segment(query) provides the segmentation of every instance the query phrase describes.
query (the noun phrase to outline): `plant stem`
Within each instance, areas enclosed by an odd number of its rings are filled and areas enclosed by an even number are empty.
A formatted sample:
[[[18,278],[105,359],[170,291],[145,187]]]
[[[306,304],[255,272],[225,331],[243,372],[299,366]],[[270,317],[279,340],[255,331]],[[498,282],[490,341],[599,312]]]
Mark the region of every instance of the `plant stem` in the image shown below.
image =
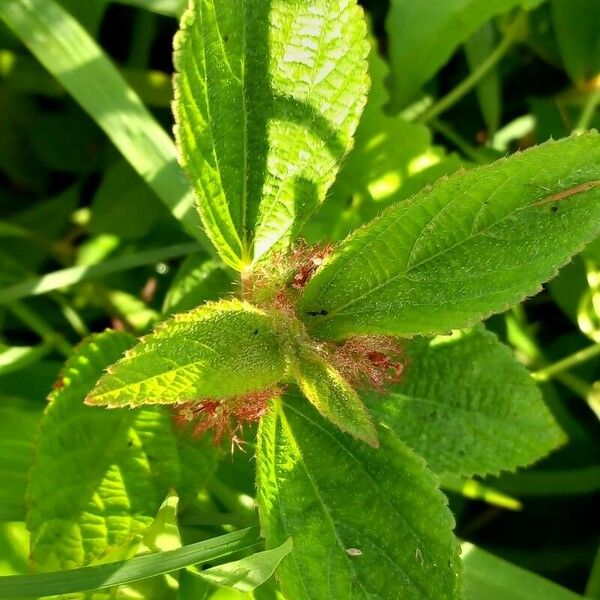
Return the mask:
[[[57,332],[34,312],[28,308],[25,304],[16,301],[8,304],[8,309],[20,320],[41,337],[43,341],[56,347],[65,357],[69,357],[72,353],[72,347],[63,335]]]
[[[539,381],[547,381],[559,373],[568,370],[585,362],[597,356],[600,356],[600,343],[598,343],[576,352],[569,356],[532,373],[533,378]]]
[[[432,129],[439,133],[452,143],[468,158],[479,164],[487,164],[487,162],[477,151],[474,147],[470,144],[459,134],[446,123],[437,119],[432,119],[430,123]]]
[[[503,37],[498,45],[488,57],[466,78],[446,95],[439,100],[417,120],[427,123],[452,106],[462,98],[476,86],[496,65],[506,54],[510,49],[515,41],[515,36],[510,33],[506,33]]]
[[[575,130],[576,132],[581,133],[589,129],[592,120],[596,109],[600,103],[600,81],[595,90],[590,94],[581,114]]]

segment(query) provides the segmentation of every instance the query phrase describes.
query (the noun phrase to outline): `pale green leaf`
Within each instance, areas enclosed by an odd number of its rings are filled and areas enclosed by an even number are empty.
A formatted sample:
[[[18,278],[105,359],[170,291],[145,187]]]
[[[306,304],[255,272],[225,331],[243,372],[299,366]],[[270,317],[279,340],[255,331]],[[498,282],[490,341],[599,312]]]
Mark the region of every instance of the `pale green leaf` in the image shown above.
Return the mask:
[[[93,409],[83,404],[83,399],[105,367],[118,358],[135,340],[127,334],[111,331],[88,338],[68,361],[42,420],[28,495],[29,511],[27,517],[28,527],[31,532],[31,559],[36,570],[44,571],[72,568],[88,564],[114,551],[121,553],[138,539],[153,519],[170,486],[177,484],[179,477],[177,450],[172,434],[170,418],[158,408],[112,412]]]
[[[83,568],[43,574],[24,575],[0,577],[0,595],[4,600],[62,594],[68,594],[88,590],[96,590],[137,581],[173,571],[196,564],[205,563],[257,546],[259,541],[257,528],[248,528],[242,530],[184,546],[175,550],[136,557],[129,560],[90,566]]]
[[[174,550],[182,546],[177,517],[179,498],[175,492],[171,490],[161,505],[155,518],[143,534],[143,544],[153,552]]]
[[[235,589],[244,592],[250,592],[270,578],[283,558],[289,554],[293,546],[292,538],[290,538],[278,547],[251,555],[236,561],[219,565],[200,572],[200,576],[213,583]]]
[[[202,241],[206,242],[193,207],[193,192],[177,164],[175,147],[171,139],[144,106],[135,92],[131,89],[103,51],[78,22],[53,0],[1,0],[0,5],[0,16],[40,61],[99,125],[123,155],[180,222],[189,234]]]
[[[271,247],[288,243],[308,215],[323,200],[343,156],[350,148],[353,134],[366,99],[368,83],[366,59],[368,48],[364,19],[354,0],[232,0],[227,2],[192,0],[176,40],[176,133],[182,163],[199,197],[199,211],[208,234],[226,262],[236,269],[264,255]]]
[[[390,42],[390,57],[392,69],[393,107],[398,110],[413,100],[424,84],[429,81],[449,59],[455,50],[487,21],[493,17],[506,12],[518,6],[523,6],[529,8],[539,4],[541,0],[429,0],[425,2],[417,2],[413,0],[391,0],[391,7],[386,24]]]
[[[469,543],[464,543],[462,547],[462,553],[465,572],[465,600],[541,600],[583,600],[583,597],[564,588],[531,572],[511,564]]]
[[[298,397],[289,396],[283,405],[276,405],[262,421],[257,454],[259,514],[268,547],[276,547],[291,536],[295,542],[291,554],[282,561],[277,573],[285,596],[304,600],[339,599],[384,600],[433,598],[460,599],[460,564],[457,543],[452,533],[453,520],[435,480],[422,461],[388,431],[380,431],[381,448],[374,449],[345,435],[322,419],[316,411]]]
[[[596,0],[551,0],[550,5],[554,29],[561,57],[566,71],[573,82],[582,85],[600,74],[600,13],[600,6]]]
[[[294,370],[297,383],[306,397],[322,415],[344,431],[374,447],[378,447],[377,434],[370,416],[358,395],[350,385],[340,374],[324,360],[315,353],[307,353],[294,359]]]
[[[451,473],[465,476],[490,474],[527,465],[541,458],[564,443],[566,438],[542,400],[541,393],[529,373],[513,356],[509,348],[498,341],[494,334],[478,329],[458,335],[426,341],[421,340],[410,343],[406,349],[407,366],[403,382],[391,389],[388,397],[370,396],[368,406],[400,438],[426,459],[429,467],[436,473]]]
[[[0,304],[10,302],[27,296],[44,294],[62,288],[67,287],[86,280],[103,276],[178,257],[200,251],[200,247],[195,243],[183,243],[122,256],[95,264],[95,259],[91,264],[69,267],[40,276],[29,278],[0,289]],[[84,245],[79,247],[80,259],[83,252]],[[84,262],[88,262],[87,258]]]
[[[195,310],[180,314],[161,324],[118,362],[110,367],[86,400],[87,404],[114,407],[147,404],[172,404],[209,398],[229,397],[273,386],[283,377],[286,367],[279,334],[274,331],[272,320],[267,314],[245,303],[232,300],[204,305]]]
[[[538,292],[541,283],[553,277],[559,268],[600,232],[600,138],[596,132],[547,143],[488,165],[452,176],[385,211],[380,217],[357,231],[343,242],[306,286],[298,310],[314,335],[338,339],[356,333],[385,333],[403,336],[431,335],[469,326]]]

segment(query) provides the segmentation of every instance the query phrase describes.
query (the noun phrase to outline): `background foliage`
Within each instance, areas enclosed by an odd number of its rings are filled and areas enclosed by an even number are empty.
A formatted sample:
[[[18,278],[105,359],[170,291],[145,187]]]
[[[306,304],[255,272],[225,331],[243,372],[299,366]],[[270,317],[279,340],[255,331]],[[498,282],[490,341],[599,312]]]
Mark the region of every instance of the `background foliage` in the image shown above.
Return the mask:
[[[172,42],[184,2],[177,0],[5,0],[0,6],[0,470],[0,575],[12,575],[121,560],[149,551],[171,551],[239,528],[237,537],[197,548],[177,565],[242,559],[248,548],[259,549],[255,526],[253,444],[223,461],[224,451],[180,433],[174,436],[170,419],[157,408],[92,413],[81,403],[103,370],[157,321],[232,291],[232,273],[215,258],[194,210],[192,188],[176,163],[172,137]],[[598,498],[600,490],[600,245],[597,241],[571,262],[539,295],[469,333],[473,343],[462,353],[461,341],[426,352],[420,340],[406,348],[412,360],[402,389],[387,399],[369,398],[369,407],[381,420],[406,424],[401,437],[427,459],[449,496],[458,536],[474,544],[463,547],[468,599],[600,597]],[[373,86],[350,153],[320,209],[297,233],[309,241],[337,241],[393,203],[415,194],[442,176],[490,162],[518,150],[600,125],[600,8],[595,0],[434,0],[426,8],[409,0],[365,1],[372,49],[368,64]],[[373,471],[385,482],[393,465],[381,464],[375,452],[332,429],[326,447],[316,434],[310,406],[283,406],[265,422],[258,443],[269,456],[272,477],[286,476],[299,451],[318,473],[321,457],[350,452],[353,460],[332,479],[317,482],[326,493],[321,511],[364,528],[350,497],[343,506],[336,502],[336,480],[364,490]],[[127,571],[126,585],[95,593],[95,599],[125,593],[151,598],[277,598],[272,581],[260,585],[289,550],[283,533],[281,551],[200,577],[192,571],[180,572],[178,588],[170,575],[139,581]],[[405,458],[393,472],[407,484],[383,491],[391,506],[405,503],[409,489],[430,493],[422,462],[390,435],[380,440]],[[469,364],[490,392],[467,406],[435,406],[435,393],[449,395]],[[524,464],[562,443],[561,449],[539,463],[513,474],[498,473],[512,452],[506,422],[516,438],[528,440],[514,464]],[[371,562],[334,564],[340,580],[327,583],[343,599],[353,569],[377,575],[386,557]],[[233,265],[246,250],[247,228],[236,212],[225,242]],[[412,516],[410,527],[384,504],[379,507],[401,538],[433,518],[426,510]],[[266,231],[255,214],[253,234],[265,248],[289,233]],[[419,557],[402,557],[394,536],[380,543],[410,573]],[[256,340],[258,357],[269,351],[274,383],[279,373],[278,349],[268,340]],[[540,384],[539,392],[525,369],[516,368],[490,331],[507,344]],[[312,494],[306,474],[294,468],[292,482],[297,495]],[[494,450],[477,457],[470,442],[484,430]],[[313,198],[321,200],[331,182],[324,164]],[[527,413],[544,400],[567,437],[540,412]],[[479,419],[472,431],[455,414],[475,408]],[[427,415],[430,437],[416,434],[410,422]],[[494,409],[499,394],[512,404],[509,415]],[[314,149],[310,139],[298,139],[298,156]],[[450,575],[441,574],[438,594],[453,587]],[[314,155],[300,175],[315,178],[310,166],[324,158]],[[539,229],[536,244],[557,245]],[[119,331],[99,334],[80,345],[83,337],[110,327]],[[431,374],[424,391],[416,368]],[[303,542],[312,553],[319,539],[305,536]],[[310,519],[288,524],[311,532]],[[304,377],[322,381],[314,364]],[[441,497],[433,494],[426,507],[442,505]],[[275,453],[275,440],[289,451],[282,457]],[[437,512],[442,531],[451,516]],[[450,548],[454,542],[438,537],[439,548]],[[344,129],[339,154],[350,144]],[[244,571],[241,587],[230,573]],[[163,571],[151,564],[143,577]],[[285,91],[286,72],[275,83]],[[296,193],[289,181],[281,194]],[[576,233],[587,223],[572,221]],[[560,167],[569,177],[569,158]],[[44,593],[33,585],[30,597]],[[479,547],[507,561],[499,562]]]

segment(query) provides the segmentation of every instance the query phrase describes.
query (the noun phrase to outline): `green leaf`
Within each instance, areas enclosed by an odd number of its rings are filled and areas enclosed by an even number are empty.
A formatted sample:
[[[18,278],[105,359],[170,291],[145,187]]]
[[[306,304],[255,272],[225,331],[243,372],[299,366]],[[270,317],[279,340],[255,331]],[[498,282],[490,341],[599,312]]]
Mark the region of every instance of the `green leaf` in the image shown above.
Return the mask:
[[[426,2],[416,2],[412,0],[391,0],[391,7],[386,24],[390,42],[390,56],[392,71],[393,108],[398,111],[412,101],[425,83],[429,81],[450,58],[454,51],[486,22],[493,17],[506,12],[518,6],[532,8],[542,0],[430,0]]]
[[[160,216],[160,221],[165,224],[169,219],[169,214],[159,203],[155,202],[154,194],[148,186],[125,161],[119,161],[105,172],[104,178],[94,197],[91,207],[91,216],[89,224],[90,231],[95,234],[112,234],[126,240],[136,240],[144,237],[152,230]]]
[[[250,592],[270,578],[283,558],[289,554],[292,549],[293,543],[291,537],[277,548],[260,552],[233,562],[223,564],[204,570],[199,573],[201,577],[215,584],[229,587],[244,592]]]
[[[2,478],[2,484],[0,488],[0,521],[19,521],[24,520],[26,510],[25,505],[25,499],[27,484],[27,476],[33,460],[34,439],[41,415],[41,408],[33,402],[21,399],[0,396],[0,471]]]
[[[536,293],[541,283],[553,277],[559,268],[600,232],[600,138],[596,132],[547,143],[488,165],[456,174],[388,209],[377,219],[357,231],[344,241],[309,282],[299,302],[299,312],[314,335],[338,339],[356,333],[383,333],[404,336],[431,335],[469,326]]]
[[[490,138],[496,133],[501,121],[501,82],[498,69],[494,67],[485,77],[481,79],[476,88],[477,97],[481,112]],[[464,49],[471,73],[493,52],[496,46],[496,38],[495,29],[491,23],[487,23],[465,41]]]
[[[78,22],[53,0],[1,0],[0,5],[0,16],[47,69],[58,79],[61,84],[98,124],[132,166],[181,223],[188,233],[202,242],[206,242],[193,207],[193,192],[177,164],[175,147],[171,139],[144,106],[135,92],[131,89],[103,51]]]
[[[192,309],[207,301],[217,300],[232,288],[232,281],[223,264],[214,260],[208,260],[202,255],[193,255],[186,258],[181,265],[166,295],[163,305],[162,312],[168,315]]]
[[[182,163],[199,197],[199,211],[208,234],[226,263],[240,270],[245,264],[264,255],[272,246],[287,244],[310,213],[323,200],[344,155],[349,150],[368,89],[366,26],[355,0],[233,0],[225,3],[212,0],[192,0],[175,43],[175,60],[178,73],[175,80],[176,99],[174,109],[177,122],[176,133]]]
[[[114,365],[110,367],[86,400],[89,405],[106,405],[110,407],[135,406],[142,404],[172,404],[209,398],[223,398],[269,387],[281,380],[286,370],[286,363],[279,336],[273,329],[272,320],[263,312],[245,303],[232,300],[202,306],[193,311],[180,314],[160,325]]]
[[[381,447],[376,450],[345,435],[323,420],[315,410],[297,397],[290,396],[283,405],[277,404],[261,423],[257,456],[259,516],[268,547],[276,547],[291,536],[295,542],[292,552],[279,566],[278,575],[285,597],[306,600],[328,598],[388,600],[426,598],[456,599],[460,597],[460,563],[456,541],[452,534],[453,520],[435,480],[418,457],[388,431],[380,431]]]
[[[326,239],[340,240],[357,226],[369,221],[377,215],[385,204],[408,196],[442,175],[459,168],[460,162],[456,156],[447,157],[441,148],[432,147],[432,134],[425,125],[408,121],[400,116],[390,116],[383,110],[389,101],[389,94],[386,85],[389,75],[389,68],[379,53],[376,39],[369,35],[371,46],[369,61],[369,73],[372,83],[367,103],[356,132],[354,146],[345,160],[338,176],[318,214],[309,223],[309,237],[319,241]],[[315,220],[318,228],[315,232]]]
[[[580,85],[600,74],[600,37],[598,33],[600,25],[600,7],[596,0],[551,0],[550,4],[553,24],[562,60],[566,71],[573,82]]]
[[[42,421],[28,495],[29,510],[27,520],[31,536],[31,559],[36,569],[43,571],[71,568],[88,564],[117,548],[131,544],[151,523],[170,486],[177,484],[179,476],[177,454],[169,417],[157,408],[112,412],[95,410],[83,404],[83,399],[105,367],[118,358],[135,340],[127,334],[113,331],[89,337],[68,361]]]
[[[295,375],[298,385],[306,397],[322,415],[344,431],[374,447],[378,447],[377,433],[370,416],[358,395],[350,385],[339,373],[316,354],[305,354],[296,358],[294,366]]]
[[[583,597],[564,588],[531,572],[511,564],[468,543],[462,545],[462,552],[466,583],[465,600],[538,600],[542,598],[546,600],[583,600]]]
[[[254,547],[259,543],[257,528],[248,528],[242,530],[185,546],[175,550],[137,557],[127,560],[91,566],[83,568],[43,574],[0,577],[0,596],[6,600],[20,598],[67,594],[88,590],[96,590],[137,581],[173,571],[196,564],[206,563]]]
[[[564,443],[566,438],[542,400],[541,393],[529,373],[513,356],[509,348],[498,341],[495,335],[480,328],[454,336],[412,342],[407,348],[407,366],[404,382],[392,388],[389,397],[372,396],[368,403],[371,410],[401,439],[423,457],[434,472],[458,474],[465,476],[490,474],[527,465],[541,458]]]

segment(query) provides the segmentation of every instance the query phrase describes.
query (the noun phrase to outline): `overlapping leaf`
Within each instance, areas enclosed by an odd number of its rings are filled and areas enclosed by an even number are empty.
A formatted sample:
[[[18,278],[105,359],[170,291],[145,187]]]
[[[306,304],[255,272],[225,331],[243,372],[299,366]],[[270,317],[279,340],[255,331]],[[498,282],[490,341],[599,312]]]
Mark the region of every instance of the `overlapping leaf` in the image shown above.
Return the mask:
[[[375,447],[378,445],[376,430],[368,413],[362,401],[354,390],[334,368],[329,365],[317,355],[307,353],[297,358],[294,368],[296,379],[300,388],[309,401],[314,405],[321,414],[343,430]]]
[[[319,336],[340,338],[355,333],[381,332],[405,336],[445,333],[452,329],[468,326],[537,292],[541,283],[553,277],[559,268],[588,241],[600,234],[600,138],[596,132],[547,143],[489,165],[454,175],[385,211],[381,216],[347,238],[308,284],[299,303],[299,311],[313,333]]]
[[[87,404],[114,407],[147,404],[174,404],[206,398],[219,398],[233,396],[271,386],[281,380],[286,368],[279,335],[273,330],[271,318],[261,311],[245,303],[233,300],[204,305],[192,311],[180,314],[158,326],[154,332],[145,337],[117,363],[110,367],[86,400]]]
[[[372,396],[368,402],[370,409],[400,438],[426,459],[429,467],[437,473],[452,473],[466,476],[490,474],[526,465],[542,457],[565,441],[565,437],[544,404],[540,392],[528,372],[492,334],[480,328],[457,336],[412,342],[406,350],[408,366],[403,383],[393,387],[388,397]]]
[[[370,600],[374,598],[385,600],[428,598],[460,598],[460,564],[456,542],[452,534],[453,520],[434,479],[421,460],[388,431],[381,431],[381,448],[376,450],[352,439],[330,425],[300,397],[290,396],[264,419],[261,426],[257,459],[260,518],[268,547],[277,546],[291,536],[294,542],[292,553],[284,559],[277,571],[285,597],[307,600],[329,598]]]
[[[199,197],[199,208],[206,230],[225,261],[236,268],[266,253],[274,245],[287,242],[311,211],[322,201],[348,148],[366,98],[368,81],[365,60],[368,50],[364,20],[355,0],[235,0],[224,2],[193,0],[182,20],[182,29],[176,40],[176,133],[183,165]]]
[[[31,532],[31,555],[34,566],[41,571],[72,568],[85,565],[114,551],[126,553],[128,547],[152,521],[169,487],[178,484],[178,467],[177,450],[172,435],[169,417],[157,408],[112,412],[95,410],[83,404],[83,399],[104,368],[135,342],[131,336],[117,332],[107,332],[88,339],[68,362],[42,422],[28,496],[29,500],[28,526]]]

